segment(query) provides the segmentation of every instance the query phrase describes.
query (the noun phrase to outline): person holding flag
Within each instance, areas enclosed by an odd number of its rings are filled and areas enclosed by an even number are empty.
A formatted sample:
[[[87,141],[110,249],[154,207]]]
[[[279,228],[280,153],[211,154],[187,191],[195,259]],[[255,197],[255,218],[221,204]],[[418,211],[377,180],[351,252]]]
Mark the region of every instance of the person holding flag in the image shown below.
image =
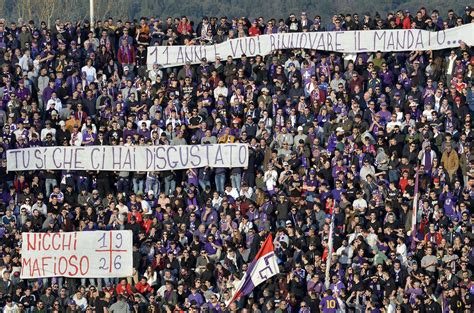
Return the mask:
[[[234,281],[235,290],[232,294],[231,298],[225,303],[227,307],[236,300],[251,293],[254,288],[274,276],[280,273],[280,271],[277,262],[277,258],[274,252],[274,250],[272,234],[269,234],[256,256],[253,262],[249,265],[247,270],[241,280],[236,285]]]

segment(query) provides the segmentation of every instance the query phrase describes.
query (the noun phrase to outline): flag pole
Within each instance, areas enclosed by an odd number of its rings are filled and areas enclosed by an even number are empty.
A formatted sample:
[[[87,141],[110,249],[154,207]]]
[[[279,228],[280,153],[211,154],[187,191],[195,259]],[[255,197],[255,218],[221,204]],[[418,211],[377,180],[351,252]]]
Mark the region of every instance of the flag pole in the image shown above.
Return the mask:
[[[329,234],[328,241],[328,251],[326,263],[325,278],[325,285],[326,289],[328,289],[330,285],[330,270],[332,258],[333,248],[333,243],[334,223],[334,215],[335,199],[333,199],[333,201],[331,213],[331,218]]]
[[[417,214],[418,216],[417,209],[418,211],[419,193],[419,167],[420,169],[419,163],[416,167],[415,181],[414,192],[414,196],[412,208],[412,233],[415,237],[416,236]]]
[[[419,195],[419,175],[420,163],[418,163],[416,167],[414,193],[414,195],[412,207],[412,213],[411,234],[411,249],[415,249],[416,245],[417,229],[417,222]]]
[[[94,0],[89,0],[90,17],[90,22],[92,32],[94,29]]]

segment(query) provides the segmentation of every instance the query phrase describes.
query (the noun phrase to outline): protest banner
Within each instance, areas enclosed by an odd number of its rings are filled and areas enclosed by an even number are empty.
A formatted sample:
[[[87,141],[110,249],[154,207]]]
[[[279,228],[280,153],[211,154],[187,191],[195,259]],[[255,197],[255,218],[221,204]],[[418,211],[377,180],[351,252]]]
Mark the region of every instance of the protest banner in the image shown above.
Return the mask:
[[[229,40],[219,44],[203,46],[198,45],[182,46],[152,46],[147,48],[147,64],[150,69],[156,63],[166,68],[183,65],[187,62],[194,64],[200,63],[202,58],[206,58],[208,62],[215,62],[217,55],[224,59],[230,56],[234,58],[240,58],[243,53],[249,57],[260,55],[264,56],[281,49],[308,49],[346,53],[374,52],[378,51],[387,52],[396,52],[418,50],[437,50],[458,47],[462,40],[469,45],[474,45],[474,23],[465,25],[436,32],[417,29],[382,30],[344,31],[280,33],[250,37],[246,37]]]
[[[133,244],[132,231],[90,231],[86,232],[31,233],[22,233],[21,262],[21,271],[20,278],[25,279],[55,277],[98,278],[105,277],[124,277],[131,276],[133,272],[132,248]]]
[[[210,144],[206,145],[151,146],[93,146],[71,147],[41,147],[7,150],[7,171],[32,170],[90,170],[113,171],[161,171],[203,167],[207,166],[224,168],[239,167],[246,167],[248,163],[248,146],[244,144]]]

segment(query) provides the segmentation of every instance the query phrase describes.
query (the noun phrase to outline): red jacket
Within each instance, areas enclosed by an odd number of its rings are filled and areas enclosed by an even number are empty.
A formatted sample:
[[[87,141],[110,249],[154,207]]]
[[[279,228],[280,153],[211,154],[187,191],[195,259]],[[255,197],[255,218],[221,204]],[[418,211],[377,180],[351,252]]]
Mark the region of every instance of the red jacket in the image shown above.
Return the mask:
[[[258,27],[254,26],[253,26],[249,28],[249,35],[252,36],[256,36],[261,34],[260,31],[260,29]]]
[[[123,286],[120,284],[117,285],[116,290],[117,294],[122,294],[126,296],[134,294],[130,284],[127,283],[125,286]]]
[[[148,235],[150,231],[152,226],[152,220],[150,219],[146,220],[148,221],[143,221],[142,225],[145,230],[145,231]]]
[[[80,122],[81,124],[85,122],[88,116],[88,114],[84,111],[78,111],[74,113],[76,120]]]
[[[137,224],[141,225],[143,221],[142,214],[138,212],[129,212],[128,215],[127,220],[128,218],[128,223],[130,223],[131,218],[133,215],[136,219]]]
[[[436,232],[433,234],[429,232],[425,235],[424,240],[426,242],[435,242],[437,245],[441,243],[442,237],[440,233],[438,232]]]
[[[138,282],[135,286],[137,292],[143,295],[145,295],[153,291],[152,287],[147,283],[143,284],[140,282]]]
[[[182,33],[185,28],[189,34],[190,33],[192,32],[192,28],[190,23],[189,22],[187,23],[179,22],[177,29],[178,33]]]
[[[408,16],[404,18],[403,21],[403,29],[411,29],[411,18]]]

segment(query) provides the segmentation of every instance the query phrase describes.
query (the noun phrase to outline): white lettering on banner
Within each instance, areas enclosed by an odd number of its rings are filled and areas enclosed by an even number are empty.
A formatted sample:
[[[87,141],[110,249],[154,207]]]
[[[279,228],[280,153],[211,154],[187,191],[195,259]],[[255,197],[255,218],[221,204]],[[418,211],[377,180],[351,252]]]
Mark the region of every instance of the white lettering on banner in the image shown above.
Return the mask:
[[[248,163],[248,146],[244,144],[212,144],[208,145],[147,146],[95,146],[73,147],[41,147],[7,150],[7,171],[32,170],[91,170],[114,171],[120,170],[131,171],[159,171],[197,168],[206,166],[217,167],[246,167]]]
[[[133,275],[133,267],[132,248],[133,244],[132,231],[90,231],[84,232],[38,233],[22,233],[21,264],[21,279],[26,279],[48,277],[68,277],[89,278],[112,277],[124,277]]]
[[[469,24],[436,32],[432,32],[417,29],[389,30],[342,31],[320,32],[280,33],[233,39],[222,43],[208,46],[152,46],[147,49],[148,59],[148,67],[151,68],[156,62],[164,67],[171,67],[183,65],[188,61],[194,64],[200,63],[201,58],[206,57],[208,61],[214,62],[218,56],[225,58],[229,55],[233,58],[240,58],[243,53],[248,56],[267,55],[276,50],[285,49],[308,49],[349,53],[372,52],[378,51],[387,52],[392,52],[418,50],[437,50],[458,47],[462,40],[469,45],[474,45],[473,24]]]

